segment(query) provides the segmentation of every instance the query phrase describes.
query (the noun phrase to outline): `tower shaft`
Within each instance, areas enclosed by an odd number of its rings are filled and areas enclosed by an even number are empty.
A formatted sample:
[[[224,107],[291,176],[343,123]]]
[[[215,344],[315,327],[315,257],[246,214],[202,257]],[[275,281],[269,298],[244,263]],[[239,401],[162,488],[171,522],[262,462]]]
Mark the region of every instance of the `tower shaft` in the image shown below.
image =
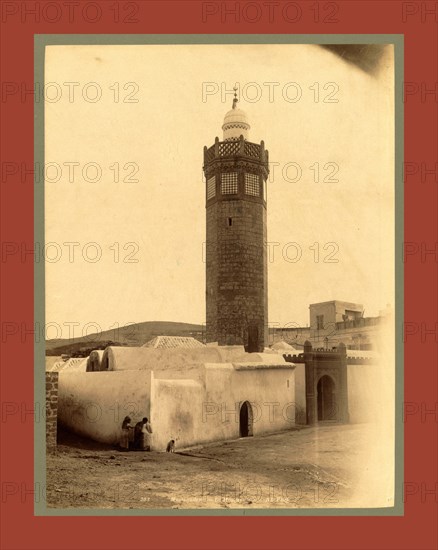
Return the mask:
[[[206,299],[207,325],[206,330],[207,342],[216,342],[220,345],[244,345],[248,351],[263,351],[268,339],[267,288],[266,180],[269,172],[268,155],[263,143],[257,144],[246,141],[241,135],[240,139],[220,142],[217,137],[214,146],[204,149],[204,170],[206,178],[206,209],[207,227],[206,250]]]

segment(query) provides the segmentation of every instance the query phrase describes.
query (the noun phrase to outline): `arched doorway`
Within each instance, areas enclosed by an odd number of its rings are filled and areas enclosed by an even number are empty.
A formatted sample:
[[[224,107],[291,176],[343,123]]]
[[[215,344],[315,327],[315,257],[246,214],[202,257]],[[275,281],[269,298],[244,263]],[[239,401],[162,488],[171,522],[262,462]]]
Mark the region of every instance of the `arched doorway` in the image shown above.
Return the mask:
[[[319,380],[317,386],[317,415],[318,421],[337,420],[337,407],[335,389],[335,384],[332,378],[327,375],[323,375]]]
[[[251,405],[248,401],[244,401],[240,407],[239,426],[239,431],[240,437],[247,437],[253,435],[253,413]]]

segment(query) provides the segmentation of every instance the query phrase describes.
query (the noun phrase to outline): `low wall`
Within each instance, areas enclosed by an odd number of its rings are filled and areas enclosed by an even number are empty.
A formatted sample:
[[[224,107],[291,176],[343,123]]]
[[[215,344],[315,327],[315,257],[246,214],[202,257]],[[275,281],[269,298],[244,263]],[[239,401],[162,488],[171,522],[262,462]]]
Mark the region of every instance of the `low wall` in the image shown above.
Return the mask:
[[[151,443],[152,450],[165,451],[168,442],[173,438],[176,442],[176,448],[186,447],[204,440],[200,414],[205,397],[204,385],[194,380],[160,379],[153,379],[151,397],[151,422],[153,431]]]
[[[240,419],[240,406],[245,400],[250,402],[253,414],[253,435],[279,431],[288,429],[295,424],[295,395],[294,364],[264,366],[249,363],[244,365],[234,364],[209,364],[204,366],[205,384],[192,380],[165,380],[156,378],[152,380],[152,399],[151,419],[154,432],[151,446],[155,450],[165,450],[167,444],[170,439],[175,439],[177,448],[185,447],[209,442],[239,438]]]
[[[120,371],[118,372],[95,372],[75,373],[61,372],[59,376],[59,406],[58,413],[59,421],[70,430],[94,440],[110,444],[115,444],[120,440],[122,422],[125,416],[129,416],[134,424],[145,416],[150,418],[150,403],[151,375],[150,371]]]
[[[284,363],[284,365],[274,365],[266,366],[246,364],[235,364],[226,370],[220,365],[216,366],[210,365],[206,367],[207,402],[204,406],[204,429],[216,439],[239,438],[239,418],[240,408],[243,402],[250,401],[253,413],[253,435],[284,430],[289,428],[295,424],[295,365]]]
[[[297,409],[295,390],[295,366],[274,353],[246,354],[239,348],[211,348],[190,350],[157,350],[150,348],[121,349],[109,348],[105,351],[109,370],[86,372],[61,371],[59,375],[59,419],[62,424],[77,433],[95,440],[111,444],[117,443],[120,437],[123,418],[128,414],[134,424],[146,415],[150,419],[153,430],[151,446],[153,450],[165,450],[169,439],[175,439],[179,448],[214,441],[238,438],[240,427],[240,409],[243,402],[248,401],[250,405],[251,426],[253,435],[284,430],[294,425]],[[237,357],[245,359],[244,363],[221,363],[224,357]],[[217,359],[212,363],[193,363],[194,360],[206,355]]]
[[[296,365],[295,370],[295,392],[296,412],[296,416],[295,420],[297,424],[306,425],[306,394],[305,371],[305,366],[302,362]]]
[[[46,443],[47,451],[51,452],[55,450],[57,445],[57,429],[58,407],[58,372],[46,372]]]

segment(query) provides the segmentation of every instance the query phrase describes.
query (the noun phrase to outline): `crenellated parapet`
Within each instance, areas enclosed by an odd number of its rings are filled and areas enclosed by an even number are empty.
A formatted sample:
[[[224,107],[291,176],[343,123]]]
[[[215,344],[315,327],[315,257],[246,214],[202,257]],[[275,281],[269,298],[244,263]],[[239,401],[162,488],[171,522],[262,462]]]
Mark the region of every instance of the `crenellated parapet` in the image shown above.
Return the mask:
[[[320,421],[327,421],[348,422],[349,418],[348,405],[347,371],[347,351],[345,346],[342,342],[334,349],[318,348],[314,349],[310,341],[305,341],[303,353],[295,354],[284,354],[283,356],[286,362],[305,365],[306,409],[306,424],[312,425]]]

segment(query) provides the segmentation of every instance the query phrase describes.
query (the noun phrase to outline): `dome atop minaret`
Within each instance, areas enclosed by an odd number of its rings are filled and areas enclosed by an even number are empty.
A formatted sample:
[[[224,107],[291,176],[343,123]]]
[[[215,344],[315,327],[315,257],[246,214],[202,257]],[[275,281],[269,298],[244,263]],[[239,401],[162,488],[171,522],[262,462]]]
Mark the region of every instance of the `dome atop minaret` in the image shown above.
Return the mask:
[[[227,112],[224,118],[224,122],[222,126],[223,134],[223,141],[232,141],[239,140],[241,134],[247,141],[250,127],[246,113],[243,110],[236,107],[238,102],[237,95],[237,89],[235,86],[234,91],[234,96],[232,109]]]

